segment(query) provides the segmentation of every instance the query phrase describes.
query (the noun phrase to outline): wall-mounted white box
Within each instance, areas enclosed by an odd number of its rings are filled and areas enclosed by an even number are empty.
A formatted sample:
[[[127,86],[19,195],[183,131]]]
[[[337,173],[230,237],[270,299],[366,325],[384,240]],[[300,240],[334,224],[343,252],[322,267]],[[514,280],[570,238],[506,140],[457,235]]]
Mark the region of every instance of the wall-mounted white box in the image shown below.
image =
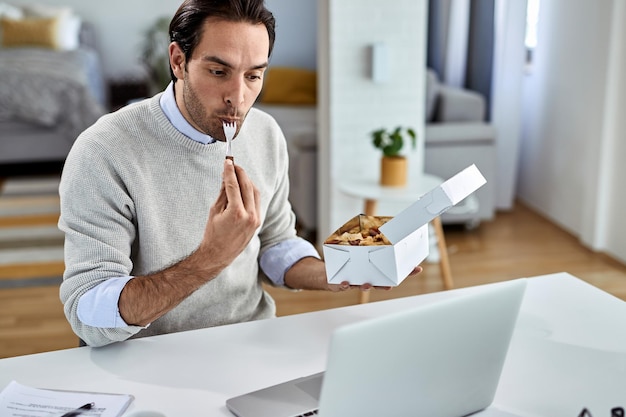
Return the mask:
[[[377,83],[384,83],[390,81],[390,69],[389,48],[387,44],[383,42],[376,42],[371,47],[371,70],[372,80]]]

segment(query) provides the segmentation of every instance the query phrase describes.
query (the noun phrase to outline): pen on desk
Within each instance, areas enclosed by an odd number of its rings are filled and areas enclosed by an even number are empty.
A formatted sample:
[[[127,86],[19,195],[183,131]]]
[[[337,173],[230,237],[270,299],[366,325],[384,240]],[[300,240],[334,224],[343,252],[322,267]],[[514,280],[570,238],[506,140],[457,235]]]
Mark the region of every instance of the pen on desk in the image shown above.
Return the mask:
[[[74,410],[68,412],[62,415],[61,417],[75,417],[81,415],[84,411],[89,410],[96,405],[92,401],[92,403],[88,403]]]

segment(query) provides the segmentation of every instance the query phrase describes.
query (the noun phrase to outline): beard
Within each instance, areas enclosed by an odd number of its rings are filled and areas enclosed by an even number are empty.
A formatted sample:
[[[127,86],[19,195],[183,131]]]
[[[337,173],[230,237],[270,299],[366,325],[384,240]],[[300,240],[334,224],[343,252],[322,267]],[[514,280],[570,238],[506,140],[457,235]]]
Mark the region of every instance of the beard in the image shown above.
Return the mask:
[[[183,101],[189,115],[195,125],[201,132],[221,141],[225,141],[225,138],[221,121],[218,117],[212,118],[209,111],[206,108],[201,102],[195,90],[191,84],[187,72],[185,71],[183,94]]]

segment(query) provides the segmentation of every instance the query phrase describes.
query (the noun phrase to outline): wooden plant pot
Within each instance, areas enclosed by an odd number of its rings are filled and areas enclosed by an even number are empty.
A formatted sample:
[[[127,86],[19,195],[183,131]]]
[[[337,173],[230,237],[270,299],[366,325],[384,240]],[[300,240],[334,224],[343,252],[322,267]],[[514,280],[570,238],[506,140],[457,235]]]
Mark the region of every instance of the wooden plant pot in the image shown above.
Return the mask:
[[[392,157],[386,156],[381,157],[381,169],[380,184],[384,186],[390,186],[399,187],[407,185],[408,162],[405,156],[394,156]]]

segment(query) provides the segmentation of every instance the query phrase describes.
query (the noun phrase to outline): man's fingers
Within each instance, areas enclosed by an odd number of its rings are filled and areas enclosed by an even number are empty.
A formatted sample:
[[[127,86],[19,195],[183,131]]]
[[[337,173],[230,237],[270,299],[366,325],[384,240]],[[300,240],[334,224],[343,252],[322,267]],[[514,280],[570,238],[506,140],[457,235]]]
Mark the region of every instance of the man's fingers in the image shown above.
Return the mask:
[[[217,211],[218,213],[224,211],[226,208],[228,203],[228,199],[226,195],[225,186],[224,182],[223,181],[217,198],[213,205],[213,209]]]
[[[246,214],[246,219],[249,225],[253,226],[255,229],[259,227],[261,223],[261,213],[260,192],[242,168],[235,166],[235,170],[240,188],[240,193],[243,205],[243,209]]]
[[[341,282],[343,283],[337,285],[339,291],[343,291],[351,289],[359,289],[362,291],[368,291],[372,289],[381,290],[389,290],[393,287],[389,286],[374,286],[370,283],[367,283],[359,285],[353,285],[348,282],[348,281]]]
[[[413,269],[409,275],[409,276],[416,275],[422,272],[423,270],[422,266],[417,265],[414,269]]]
[[[223,180],[223,186],[228,205],[235,206],[239,206],[243,205],[240,188],[238,181],[234,164],[232,160],[226,159],[224,163]],[[220,198],[222,195],[220,193]]]
[[[214,207],[220,212],[228,216],[232,221],[237,222],[239,226],[249,229],[255,229],[259,227],[261,223],[261,212],[260,193],[246,173],[244,169],[236,165],[230,160],[226,160],[224,164],[223,183],[224,193],[220,193]]]
[[[239,187],[241,198],[243,202],[244,207],[249,208],[256,208],[256,200],[258,200],[255,192],[256,188],[244,170],[240,166],[235,166],[235,173],[237,176],[237,182],[239,183]]]

